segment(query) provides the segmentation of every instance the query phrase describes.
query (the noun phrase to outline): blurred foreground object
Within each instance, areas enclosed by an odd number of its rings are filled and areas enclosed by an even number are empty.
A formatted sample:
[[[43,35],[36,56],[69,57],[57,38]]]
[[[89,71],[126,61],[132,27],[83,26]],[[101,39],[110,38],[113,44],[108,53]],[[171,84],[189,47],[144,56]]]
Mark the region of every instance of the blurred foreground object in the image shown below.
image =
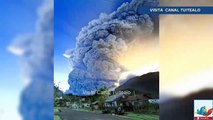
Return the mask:
[[[27,81],[28,85],[23,91],[21,97],[20,112],[24,120],[53,120],[53,24],[54,20],[53,15],[53,0],[44,0],[43,5],[38,8],[38,19],[36,25],[36,32],[32,34],[28,35],[21,35],[9,46],[9,50],[22,58],[22,69],[24,76],[25,81]]]
[[[213,59],[211,51],[213,51],[212,30],[212,25],[213,15],[161,15],[160,26],[160,38],[161,50],[160,57],[161,72],[160,79],[160,120],[187,120],[192,119],[194,114],[192,109],[194,108],[193,103],[194,99],[213,99],[212,92],[213,86]]]

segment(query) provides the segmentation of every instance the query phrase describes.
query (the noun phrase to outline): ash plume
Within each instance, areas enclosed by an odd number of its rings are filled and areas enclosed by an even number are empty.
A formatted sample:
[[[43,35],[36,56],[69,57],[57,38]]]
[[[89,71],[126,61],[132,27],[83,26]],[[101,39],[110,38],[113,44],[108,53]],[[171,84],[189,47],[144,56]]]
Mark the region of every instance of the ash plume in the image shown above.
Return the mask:
[[[38,10],[38,18],[35,29],[35,33],[25,35],[25,34],[17,36],[12,44],[8,48],[10,51],[21,58],[21,63],[23,75],[23,79],[28,83],[26,87],[21,94],[20,103],[19,109],[22,116],[23,120],[49,120],[53,119],[53,0],[44,0],[43,4]]]
[[[106,87],[110,89],[116,86],[114,85],[119,78],[120,74],[125,70],[115,59],[117,57],[128,49],[129,43],[133,42],[135,37],[140,37],[142,40],[153,35],[154,28],[154,21],[153,23],[155,17],[152,17],[146,14],[139,14],[137,10],[140,7],[148,5],[157,5],[159,1],[152,1],[152,2],[141,0],[133,0],[132,2],[123,4],[115,11],[108,15],[103,13],[98,17],[100,18],[90,21],[87,26],[83,27],[76,39],[77,39],[76,48],[65,52],[64,56],[68,57],[71,62],[72,68],[73,68],[69,75],[69,80],[70,88],[66,93],[71,93],[75,95],[90,95],[94,93],[98,88]]]

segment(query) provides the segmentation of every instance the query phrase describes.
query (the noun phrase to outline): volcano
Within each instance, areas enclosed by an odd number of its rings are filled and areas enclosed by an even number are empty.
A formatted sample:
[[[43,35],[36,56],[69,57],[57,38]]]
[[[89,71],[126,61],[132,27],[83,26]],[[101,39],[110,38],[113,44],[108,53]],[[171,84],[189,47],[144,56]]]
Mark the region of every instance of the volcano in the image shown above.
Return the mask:
[[[123,91],[127,90],[136,91],[138,93],[146,95],[150,97],[150,98],[157,99],[159,98],[159,72],[153,72],[149,73],[139,76],[129,79],[129,80],[120,86],[115,89],[117,91]]]

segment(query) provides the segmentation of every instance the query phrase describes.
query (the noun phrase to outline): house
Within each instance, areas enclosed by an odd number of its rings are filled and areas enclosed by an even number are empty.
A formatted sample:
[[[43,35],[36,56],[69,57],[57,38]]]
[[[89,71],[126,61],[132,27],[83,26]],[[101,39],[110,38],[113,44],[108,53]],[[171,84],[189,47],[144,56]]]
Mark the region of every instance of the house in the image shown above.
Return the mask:
[[[115,109],[115,110],[119,107],[120,107],[125,111],[133,111],[139,109],[140,109],[143,107],[144,103],[151,103],[148,101],[156,99],[156,102],[159,98],[159,72],[151,72],[153,73],[148,73],[144,75],[133,78],[128,80],[123,84],[117,88],[115,89],[116,93],[108,98],[104,106],[105,110],[105,112],[110,112],[111,109]],[[126,93],[130,93],[124,91],[130,91],[131,94],[123,94]]]
[[[100,102],[96,101],[92,103],[91,102],[91,107],[93,111],[95,108],[95,110],[99,109],[99,103]]]

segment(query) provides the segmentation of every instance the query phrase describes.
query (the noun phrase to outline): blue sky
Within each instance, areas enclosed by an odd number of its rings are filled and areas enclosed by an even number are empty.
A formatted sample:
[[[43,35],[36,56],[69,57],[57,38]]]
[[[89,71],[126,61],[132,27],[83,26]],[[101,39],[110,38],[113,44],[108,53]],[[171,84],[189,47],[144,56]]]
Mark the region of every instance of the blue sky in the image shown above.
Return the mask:
[[[0,99],[0,110],[4,109],[4,115],[0,115],[0,119],[6,117],[4,118],[10,119],[11,117],[15,117],[15,119],[13,120],[18,120],[16,111],[17,113],[17,107],[19,103],[19,98],[21,91],[24,87],[24,85],[21,78],[21,73],[20,71],[21,67],[19,63],[19,58],[8,52],[7,48],[15,37],[20,34],[31,33],[34,31],[36,18],[37,18],[37,8],[41,1],[39,0],[0,0],[0,27],[0,80],[0,93],[4,98],[5,99]],[[8,110],[9,112],[11,114],[8,114]]]
[[[124,2],[129,1],[131,0],[55,0],[54,5],[54,58],[54,80],[57,85],[59,81],[62,88],[66,83],[67,85],[68,75],[70,71],[68,67],[68,61],[62,56],[64,52],[68,49],[73,48],[75,48],[76,38],[82,27],[86,26],[90,20],[97,19],[101,12],[102,13],[110,13],[115,10],[116,10],[118,6],[119,6]]]

